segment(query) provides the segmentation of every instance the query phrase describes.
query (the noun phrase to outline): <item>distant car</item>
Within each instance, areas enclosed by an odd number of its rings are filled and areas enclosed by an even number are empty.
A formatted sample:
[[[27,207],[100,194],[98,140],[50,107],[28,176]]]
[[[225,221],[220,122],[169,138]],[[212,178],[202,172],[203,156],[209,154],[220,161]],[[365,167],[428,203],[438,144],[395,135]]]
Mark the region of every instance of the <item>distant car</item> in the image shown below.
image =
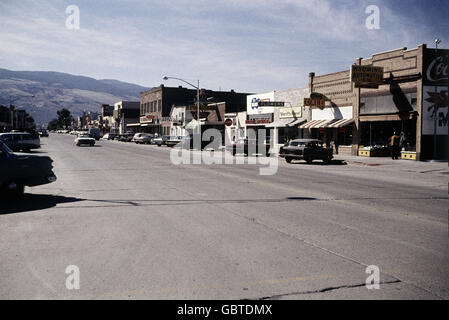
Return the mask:
[[[90,136],[91,137],[98,141],[100,140],[100,129],[98,128],[90,128],[89,127],[88,132]]]
[[[269,151],[270,149],[270,143],[266,141],[260,143],[255,139],[239,139],[226,146],[226,150],[230,152],[234,155],[240,152],[247,156],[249,155],[262,154],[266,156],[270,155]]]
[[[52,170],[53,166],[52,165],[53,160],[47,156],[42,156],[27,154],[14,153],[4,143],[0,141],[0,189],[1,195],[10,194],[19,196],[23,194],[25,185],[31,187],[50,183],[56,181],[56,177]]]
[[[12,132],[10,133],[4,133],[0,134],[0,140],[8,146],[11,150],[16,151],[21,151],[28,152],[33,149],[37,149],[41,148],[40,143],[39,135],[33,135],[29,133],[23,132]]]
[[[38,131],[40,137],[49,137],[48,131],[46,129],[42,129]]]
[[[170,139],[170,136],[165,135],[163,136],[159,136],[153,139],[153,143],[157,145],[159,147],[163,146],[161,145],[166,145],[166,141]]]
[[[145,133],[136,133],[133,137],[132,141],[136,143],[137,144],[147,144],[151,143],[152,138],[153,138],[151,134]]]
[[[131,142],[133,138],[134,134],[132,133],[123,133],[125,134],[120,134],[120,135],[118,139],[119,141],[124,142]]]
[[[85,145],[94,146],[95,144],[95,139],[91,137],[90,137],[88,133],[81,133],[83,134],[79,134],[75,141],[76,146],[80,146]]]
[[[184,141],[184,137],[180,136],[172,136],[167,140],[166,140],[165,144],[169,147],[173,147],[183,142]]]
[[[311,163],[315,160],[321,160],[326,163],[330,163],[333,158],[333,150],[330,148],[325,148],[320,140],[310,139],[299,139],[290,141],[288,145],[280,148],[280,152],[279,156],[286,159],[287,162],[290,163],[294,160],[304,160],[308,163]]]

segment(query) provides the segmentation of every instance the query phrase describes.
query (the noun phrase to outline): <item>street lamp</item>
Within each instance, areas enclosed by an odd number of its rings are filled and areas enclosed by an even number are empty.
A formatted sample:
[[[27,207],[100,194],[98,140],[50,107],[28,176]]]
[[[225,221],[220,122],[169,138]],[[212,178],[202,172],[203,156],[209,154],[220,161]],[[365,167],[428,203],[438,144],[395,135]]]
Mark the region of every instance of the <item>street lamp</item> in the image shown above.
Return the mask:
[[[163,76],[163,80],[166,81],[172,79],[181,81],[197,89],[197,129],[199,134],[201,134],[200,123],[200,101],[199,99],[200,95],[199,80],[197,80],[197,86],[194,85],[187,81],[180,78]]]
[[[439,104],[438,91],[438,87],[437,89],[438,83],[438,68],[435,68],[435,100],[434,121],[434,138],[433,155],[433,159],[436,160],[437,158],[437,120]],[[441,42],[442,41],[438,38],[434,40],[435,44],[435,59],[436,61],[437,57],[438,46]]]

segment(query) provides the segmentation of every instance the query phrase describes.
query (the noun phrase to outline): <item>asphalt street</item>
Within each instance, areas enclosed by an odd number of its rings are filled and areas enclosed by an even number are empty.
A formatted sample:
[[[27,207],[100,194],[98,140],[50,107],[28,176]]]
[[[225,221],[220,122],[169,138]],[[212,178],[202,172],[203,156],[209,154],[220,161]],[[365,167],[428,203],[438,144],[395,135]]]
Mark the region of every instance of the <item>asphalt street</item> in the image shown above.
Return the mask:
[[[331,165],[298,163],[288,164],[281,159],[275,175],[260,176],[260,164],[185,164],[175,165],[170,161],[170,148],[102,140],[94,147],[75,147],[73,136],[53,134],[42,140],[42,149],[35,153],[52,156],[57,182],[28,189],[21,203],[3,203],[0,207],[0,299],[449,299],[448,163],[417,163],[412,161],[370,160],[333,161]],[[366,286],[368,265],[380,268],[380,289],[369,290]],[[68,290],[66,268],[71,265],[79,267],[80,290]]]

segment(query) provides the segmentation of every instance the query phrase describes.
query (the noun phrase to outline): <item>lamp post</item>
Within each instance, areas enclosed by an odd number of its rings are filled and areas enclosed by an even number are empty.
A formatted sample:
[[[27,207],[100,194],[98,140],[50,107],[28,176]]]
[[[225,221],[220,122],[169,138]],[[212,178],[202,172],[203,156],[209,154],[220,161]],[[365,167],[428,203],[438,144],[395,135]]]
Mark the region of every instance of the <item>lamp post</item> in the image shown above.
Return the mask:
[[[435,100],[434,121],[434,138],[433,155],[433,159],[436,160],[437,158],[437,120],[439,104],[438,91],[438,68],[435,68]],[[441,40],[437,38],[437,39],[433,40],[435,41],[435,61],[437,58],[438,45],[441,43]]]
[[[198,134],[201,134],[200,123],[200,103],[199,99],[200,95],[199,80],[197,80],[197,86],[194,85],[187,81],[180,78],[163,76],[163,80],[165,80],[166,81],[170,79],[178,80],[183,82],[193,87],[193,88],[197,89],[197,128]]]

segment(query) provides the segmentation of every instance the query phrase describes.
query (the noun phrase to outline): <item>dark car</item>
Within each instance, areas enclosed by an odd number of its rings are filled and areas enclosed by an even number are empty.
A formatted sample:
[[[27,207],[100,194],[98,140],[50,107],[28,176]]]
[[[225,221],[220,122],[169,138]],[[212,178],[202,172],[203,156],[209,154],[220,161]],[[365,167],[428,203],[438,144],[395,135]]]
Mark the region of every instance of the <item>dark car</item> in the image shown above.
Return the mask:
[[[321,160],[328,164],[333,158],[333,150],[330,148],[325,148],[320,140],[308,139],[299,139],[290,141],[288,145],[280,148],[280,152],[279,156],[285,158],[288,163],[290,163],[294,160],[304,160],[308,163],[312,163],[314,159],[315,160]]]
[[[127,133],[123,134],[120,134],[118,140],[122,142],[131,142],[133,138],[134,134],[132,133]]]
[[[39,136],[42,137],[49,137],[48,131],[46,129],[42,129],[38,131]]]
[[[52,165],[53,160],[47,156],[42,156],[27,154],[13,153],[5,144],[0,141],[0,190],[2,196],[4,196],[6,191],[7,194],[19,195],[23,194],[25,185],[31,187],[50,183],[56,181],[56,177],[52,170],[53,166]]]
[[[25,132],[12,132],[8,133],[0,133],[0,140],[8,146],[11,150],[16,151],[21,151],[28,152],[33,149],[37,149],[40,148],[40,139],[38,134],[33,134]]]
[[[269,153],[270,147],[270,143],[266,141],[260,142],[255,139],[239,139],[226,146],[226,150],[230,152],[234,155],[238,153],[242,153],[242,152],[246,155],[262,154],[268,156],[271,154]]]

